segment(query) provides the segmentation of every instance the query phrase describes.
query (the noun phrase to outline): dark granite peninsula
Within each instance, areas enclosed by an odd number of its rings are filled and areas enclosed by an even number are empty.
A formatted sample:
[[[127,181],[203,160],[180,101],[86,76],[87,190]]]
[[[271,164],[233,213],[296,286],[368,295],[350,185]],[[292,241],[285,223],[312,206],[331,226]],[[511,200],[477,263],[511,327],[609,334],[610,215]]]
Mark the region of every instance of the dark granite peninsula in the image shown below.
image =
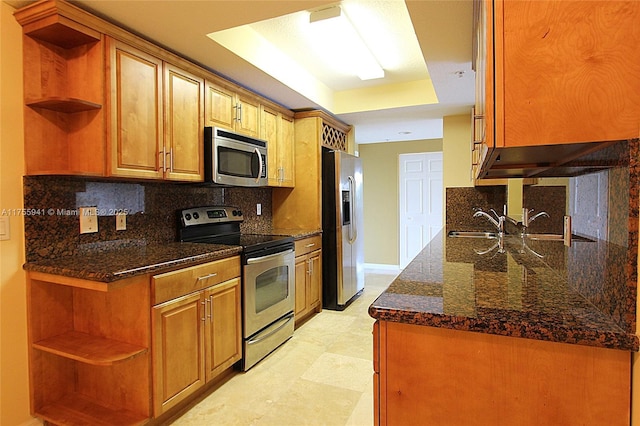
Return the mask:
[[[443,232],[437,236],[401,273],[370,307],[370,315],[379,320],[558,342],[593,346],[630,351],[638,351],[638,339],[634,332],[635,325],[629,311],[635,312],[635,298],[628,292],[623,260],[626,256],[626,248],[599,240],[587,241],[573,241],[569,248],[560,241],[544,241],[508,236],[503,239],[449,237]]]
[[[453,425],[626,425],[630,423],[632,353],[639,349],[636,325],[637,262],[638,246],[638,141],[633,140],[625,151],[628,156],[609,173],[609,187],[602,189],[604,197],[610,195],[608,219],[610,241],[574,238],[568,247],[564,242],[523,238],[513,233],[502,238],[449,237],[448,231],[495,231],[489,221],[472,219],[474,207],[501,209],[505,199],[504,187],[468,188],[447,188],[446,229],[429,243],[370,306],[369,313],[374,319],[374,411],[377,424],[412,424],[418,417],[422,424]],[[553,212],[565,205],[563,191],[538,187],[524,192],[530,207]],[[537,226],[551,226],[534,232],[557,234],[563,232],[552,222],[540,221]]]
[[[449,237],[443,232],[434,238],[370,307],[369,314],[377,320],[374,327],[375,411],[379,424],[409,424],[411,419],[420,418],[425,424],[532,425],[549,424],[628,425],[630,416],[631,351],[638,351],[638,339],[634,332],[635,325],[628,308],[635,312],[635,287],[628,290],[625,269],[626,248],[601,241],[575,241],[567,248],[562,241],[534,241],[512,236],[490,239]]]

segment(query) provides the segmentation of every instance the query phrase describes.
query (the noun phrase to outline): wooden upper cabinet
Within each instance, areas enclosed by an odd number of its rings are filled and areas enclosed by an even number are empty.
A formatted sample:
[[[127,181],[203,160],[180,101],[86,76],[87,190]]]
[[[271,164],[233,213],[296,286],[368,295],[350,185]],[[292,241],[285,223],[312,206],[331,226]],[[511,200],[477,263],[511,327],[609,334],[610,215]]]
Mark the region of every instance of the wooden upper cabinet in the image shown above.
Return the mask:
[[[231,88],[225,85],[216,83],[212,80],[207,80],[206,87],[205,126],[217,127],[221,127],[253,137],[259,137],[260,133],[260,103],[258,99],[238,93]]]
[[[294,118],[281,114],[279,117],[280,131],[280,143],[278,147],[278,163],[281,167],[280,186],[287,187],[295,187],[295,141]]]
[[[294,127],[293,118],[285,115],[273,109],[263,106],[260,111],[262,120],[261,125],[261,133],[260,138],[268,141],[268,176],[269,186],[294,187],[295,182],[294,159],[295,152],[294,149]]]
[[[205,123],[206,126],[227,128],[231,130],[235,129],[236,109],[235,94],[227,88],[207,80],[206,85]]]
[[[204,90],[204,79],[165,62],[164,70],[165,80],[165,109],[166,113],[165,128],[165,146],[164,153],[169,161],[166,168],[166,178],[185,181],[203,181],[203,166]]]
[[[166,161],[163,152],[162,72],[162,61],[154,57],[108,37],[107,42],[109,57],[110,83],[109,92],[110,120],[108,132],[108,139],[110,147],[110,175],[117,176],[152,178],[163,178],[163,165]]]
[[[495,89],[496,147],[504,147],[621,140],[640,137],[640,99],[630,94],[640,94],[640,41],[637,29],[640,19],[640,1],[512,1],[496,0],[490,3],[493,7],[495,33],[492,39],[495,49]]]
[[[208,126],[221,127],[256,138],[261,137],[262,104],[287,112],[281,107],[178,56],[99,18],[65,1],[44,0],[31,3],[15,12],[16,19],[23,28],[24,110],[25,169],[27,175],[75,175],[192,181],[203,181],[203,127]],[[285,174],[283,185],[294,185]]]
[[[259,116],[260,108],[260,102],[255,98],[239,95],[237,102],[237,115],[236,130],[240,133],[254,137],[259,137],[260,129],[260,114]]]
[[[110,175],[117,176],[159,179],[163,178],[184,181],[203,181],[203,145],[202,141],[204,89],[203,79],[153,56],[115,40],[108,38],[110,82],[109,92],[110,119],[108,137],[110,148]]]

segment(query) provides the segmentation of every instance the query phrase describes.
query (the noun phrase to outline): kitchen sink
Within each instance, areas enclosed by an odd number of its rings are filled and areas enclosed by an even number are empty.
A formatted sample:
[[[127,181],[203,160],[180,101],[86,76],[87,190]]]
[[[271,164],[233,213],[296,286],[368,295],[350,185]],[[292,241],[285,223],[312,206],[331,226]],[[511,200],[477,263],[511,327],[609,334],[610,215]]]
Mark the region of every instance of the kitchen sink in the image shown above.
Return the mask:
[[[498,234],[496,232],[474,231],[449,231],[448,237],[463,238],[493,239],[498,238]],[[524,237],[530,240],[543,241],[564,241],[563,234],[525,234]],[[594,240],[587,237],[576,235],[575,234],[571,236],[572,241],[581,242],[594,242]]]
[[[479,238],[488,239],[497,238],[498,234],[494,232],[470,231],[449,231],[448,236],[453,237],[461,238],[459,237],[468,238]]]
[[[525,237],[531,240],[556,241],[564,241],[563,234],[525,234]],[[594,240],[583,236],[572,234],[571,239],[572,241],[583,242],[594,242]]]

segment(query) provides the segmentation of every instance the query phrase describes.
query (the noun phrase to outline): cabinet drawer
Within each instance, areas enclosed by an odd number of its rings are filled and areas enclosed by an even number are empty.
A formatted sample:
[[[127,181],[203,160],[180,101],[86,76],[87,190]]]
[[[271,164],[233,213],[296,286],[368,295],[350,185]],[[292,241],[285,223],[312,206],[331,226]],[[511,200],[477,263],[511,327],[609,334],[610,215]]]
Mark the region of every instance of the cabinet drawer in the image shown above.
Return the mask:
[[[228,280],[240,276],[240,256],[235,256],[229,258],[165,273],[153,276],[152,279],[152,303],[155,305]]]
[[[310,237],[295,241],[295,255],[298,256],[304,255],[311,252],[322,248],[322,238],[320,234],[316,236]]]

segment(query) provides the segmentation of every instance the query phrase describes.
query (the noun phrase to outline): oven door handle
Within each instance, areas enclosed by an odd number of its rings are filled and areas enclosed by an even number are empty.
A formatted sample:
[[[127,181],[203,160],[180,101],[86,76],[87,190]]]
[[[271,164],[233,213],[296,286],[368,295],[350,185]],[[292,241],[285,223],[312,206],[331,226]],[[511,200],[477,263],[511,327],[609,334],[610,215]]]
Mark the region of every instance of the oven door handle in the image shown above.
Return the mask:
[[[279,331],[283,328],[291,321],[294,319],[294,315],[295,314],[291,313],[281,319],[282,323],[276,329],[272,330],[266,334],[265,335],[257,336],[256,338],[248,340],[247,343],[249,345],[258,343],[263,340],[266,339]]]
[[[287,255],[294,252],[294,249],[290,249],[283,252],[280,252],[265,256],[254,258],[247,259],[246,263],[249,264],[253,264],[268,261],[272,259],[280,256]]]

